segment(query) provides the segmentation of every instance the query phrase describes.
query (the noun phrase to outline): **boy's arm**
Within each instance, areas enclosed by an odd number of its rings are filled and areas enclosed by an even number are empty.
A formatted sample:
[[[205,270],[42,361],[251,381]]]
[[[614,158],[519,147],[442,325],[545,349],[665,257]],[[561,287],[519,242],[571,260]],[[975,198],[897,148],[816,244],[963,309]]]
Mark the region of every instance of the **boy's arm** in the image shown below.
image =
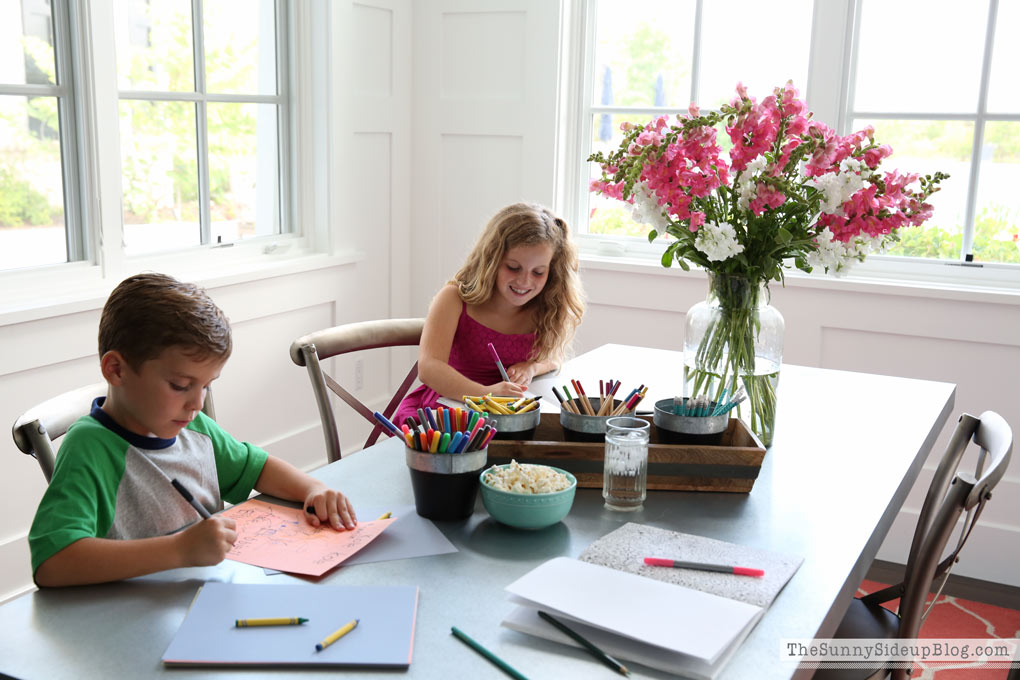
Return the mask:
[[[340,492],[329,488],[322,482],[313,478],[285,461],[270,455],[264,465],[255,486],[256,490],[282,499],[302,502],[304,509],[313,508],[315,513],[305,512],[305,518],[315,527],[326,520],[335,529],[353,529],[356,525],[357,519],[349,500]]]
[[[115,581],[179,567],[215,565],[222,561],[236,539],[235,522],[229,518],[218,516],[198,522],[185,530],[171,535],[140,539],[123,540],[88,537],[77,540],[45,560],[35,572],[35,581],[39,586],[48,587],[94,584]]]

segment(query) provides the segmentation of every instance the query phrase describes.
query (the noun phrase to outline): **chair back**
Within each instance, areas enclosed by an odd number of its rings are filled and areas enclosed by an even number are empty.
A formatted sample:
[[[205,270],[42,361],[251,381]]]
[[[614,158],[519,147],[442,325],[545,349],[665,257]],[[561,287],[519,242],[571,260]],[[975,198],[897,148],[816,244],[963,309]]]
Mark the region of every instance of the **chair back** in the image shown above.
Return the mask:
[[[329,462],[339,461],[341,454],[338,429],[330,403],[327,387],[374,426],[364,446],[368,447],[378,439],[382,429],[370,409],[323,370],[320,362],[331,357],[371,349],[404,346],[418,346],[425,321],[421,318],[403,319],[375,320],[341,325],[311,333],[295,340],[290,347],[290,357],[296,365],[306,367],[319,411]],[[398,389],[382,412],[387,418],[391,416],[418,376],[416,360]]]
[[[908,557],[904,580],[904,590],[899,609],[900,623],[898,634],[899,638],[916,639],[924,619],[926,600],[934,578],[951,568],[998,481],[1003,477],[1010,460],[1013,441],[1011,429],[1002,417],[990,410],[977,417],[966,414],[962,415],[936,471],[921,510]],[[979,448],[975,474],[957,471],[960,462],[971,441]],[[947,558],[941,557],[961,515],[965,512],[967,516],[961,528],[961,538]]]
[[[16,420],[12,428],[12,436],[17,447],[24,453],[35,457],[48,483],[52,477],[56,456],[53,445],[54,441],[65,434],[72,424],[80,417],[89,413],[95,398],[107,395],[108,386],[106,382],[100,382],[69,391],[40,403],[30,408]],[[207,389],[202,411],[211,418],[215,418],[211,390]]]

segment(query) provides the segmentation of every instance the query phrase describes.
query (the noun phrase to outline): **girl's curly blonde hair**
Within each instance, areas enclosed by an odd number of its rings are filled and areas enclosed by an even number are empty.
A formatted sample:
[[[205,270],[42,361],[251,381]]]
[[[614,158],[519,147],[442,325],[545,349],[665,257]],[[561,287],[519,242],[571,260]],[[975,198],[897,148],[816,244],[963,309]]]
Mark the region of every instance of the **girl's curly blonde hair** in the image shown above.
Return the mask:
[[[468,304],[481,304],[489,300],[495,290],[497,273],[507,251],[515,247],[548,244],[553,250],[547,281],[541,293],[526,304],[535,308],[536,336],[530,359],[536,361],[551,359],[558,362],[566,359],[567,349],[581,321],[585,305],[578,269],[578,254],[566,223],[541,204],[515,203],[502,209],[491,218],[462,267],[451,282],[457,285],[461,299]]]

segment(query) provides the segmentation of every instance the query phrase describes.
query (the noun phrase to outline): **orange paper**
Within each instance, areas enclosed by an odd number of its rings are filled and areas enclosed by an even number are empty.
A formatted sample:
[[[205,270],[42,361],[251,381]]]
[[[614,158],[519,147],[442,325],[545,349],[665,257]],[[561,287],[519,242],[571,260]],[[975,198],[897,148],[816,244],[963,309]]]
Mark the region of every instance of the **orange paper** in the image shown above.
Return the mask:
[[[287,507],[256,500],[248,500],[221,513],[236,521],[238,538],[226,558],[253,565],[293,573],[319,576],[342,562],[372,541],[397,518],[358,523],[355,529],[338,531],[329,526],[314,527],[307,522],[302,509]]]

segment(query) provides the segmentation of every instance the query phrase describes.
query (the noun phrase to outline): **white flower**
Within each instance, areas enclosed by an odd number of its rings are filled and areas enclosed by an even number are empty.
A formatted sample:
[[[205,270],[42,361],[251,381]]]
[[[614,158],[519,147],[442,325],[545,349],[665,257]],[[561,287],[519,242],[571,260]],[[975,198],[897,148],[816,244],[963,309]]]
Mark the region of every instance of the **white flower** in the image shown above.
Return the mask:
[[[723,261],[734,255],[739,254],[744,250],[744,246],[737,241],[735,228],[728,223],[706,224],[701,227],[695,240],[695,247],[705,255],[709,261]]]
[[[734,187],[738,197],[737,205],[741,210],[745,210],[749,209],[750,202],[757,196],[757,183],[756,178],[759,173],[763,172],[767,165],[767,162],[764,156],[758,156],[750,162],[740,176]]]
[[[822,195],[821,211],[826,214],[841,214],[841,206],[855,194],[867,185],[867,181],[873,173],[864,162],[851,158],[846,158],[840,164],[840,170],[836,173],[831,173],[806,179],[804,184],[816,188]]]
[[[845,275],[853,264],[864,259],[868,254],[882,252],[889,243],[889,236],[878,236],[872,237],[862,232],[848,242],[844,242],[834,239],[831,231],[826,227],[816,237],[817,250],[806,253],[806,258],[809,265],[813,267],[822,267],[826,272],[839,276]]]
[[[632,196],[634,201],[632,207],[632,217],[636,222],[648,224],[658,231],[664,232],[669,225],[669,221],[665,216],[663,207],[659,204],[654,192],[650,190],[644,182],[639,182],[634,185]]]

